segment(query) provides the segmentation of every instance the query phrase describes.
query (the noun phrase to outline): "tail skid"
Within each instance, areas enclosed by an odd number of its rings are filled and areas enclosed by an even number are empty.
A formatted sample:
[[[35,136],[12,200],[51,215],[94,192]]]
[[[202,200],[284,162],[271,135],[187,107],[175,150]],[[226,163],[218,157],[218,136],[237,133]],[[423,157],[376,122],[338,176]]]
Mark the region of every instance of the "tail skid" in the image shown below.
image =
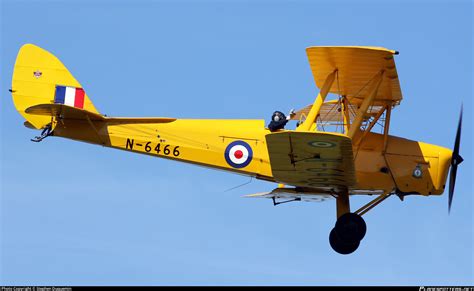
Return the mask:
[[[30,140],[34,142],[40,142],[47,137],[53,135],[52,123],[51,125],[51,123],[47,125],[46,125],[42,132],[40,136],[35,136],[35,138],[31,139]]]

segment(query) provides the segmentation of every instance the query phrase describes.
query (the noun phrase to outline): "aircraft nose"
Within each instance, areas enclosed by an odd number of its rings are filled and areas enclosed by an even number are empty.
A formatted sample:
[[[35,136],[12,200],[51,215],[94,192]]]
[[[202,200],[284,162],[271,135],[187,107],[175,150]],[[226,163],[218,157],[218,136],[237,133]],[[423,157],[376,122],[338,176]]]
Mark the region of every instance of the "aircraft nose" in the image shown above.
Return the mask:
[[[438,194],[441,194],[444,190],[446,185],[448,172],[451,165],[452,154],[453,154],[451,150],[446,148],[440,147],[439,148],[439,162],[438,177],[438,181],[437,185],[439,185],[439,189],[437,190],[441,193]]]

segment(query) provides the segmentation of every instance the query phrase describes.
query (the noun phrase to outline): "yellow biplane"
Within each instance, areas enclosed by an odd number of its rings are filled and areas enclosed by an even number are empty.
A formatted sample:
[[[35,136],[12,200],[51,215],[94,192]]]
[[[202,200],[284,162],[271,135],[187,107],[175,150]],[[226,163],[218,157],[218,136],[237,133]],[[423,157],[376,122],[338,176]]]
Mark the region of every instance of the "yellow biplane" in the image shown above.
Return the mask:
[[[246,196],[272,199],[274,205],[294,201],[320,201],[334,196],[336,202],[337,219],[329,237],[330,246],[338,253],[349,254],[357,249],[366,232],[366,225],[361,216],[393,194],[402,199],[407,195],[439,195],[443,193],[450,166],[449,209],[452,201],[457,167],[462,161],[459,150],[462,116],[462,107],[453,151],[442,147],[389,135],[390,113],[403,100],[394,59],[398,52],[378,47],[310,47],[306,49],[315,82],[320,91],[313,104],[287,116],[276,111],[269,125],[265,126],[264,120],[199,120],[162,117],[144,117],[134,118],[110,117],[100,114],[81,85],[58,59],[50,53],[32,44],[26,44],[19,51],[14,68],[11,91],[15,107],[26,120],[25,126],[43,131],[33,141],[40,141],[48,136],[57,136],[137,153],[175,160],[228,171],[279,184],[273,191]],[[349,196],[361,194],[377,197],[359,209],[351,212]],[[283,129],[288,120],[298,121],[295,130]],[[328,95],[338,97],[329,100]],[[375,132],[378,126],[380,133]]]

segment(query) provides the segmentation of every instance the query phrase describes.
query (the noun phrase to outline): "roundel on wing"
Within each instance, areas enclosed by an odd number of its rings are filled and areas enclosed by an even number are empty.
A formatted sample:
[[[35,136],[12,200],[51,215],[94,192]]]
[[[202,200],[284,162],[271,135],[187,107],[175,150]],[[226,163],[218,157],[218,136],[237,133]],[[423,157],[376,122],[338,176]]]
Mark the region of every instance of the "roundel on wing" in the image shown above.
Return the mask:
[[[227,146],[224,154],[226,161],[231,167],[236,168],[241,168],[245,167],[251,163],[253,155],[252,149],[249,144],[243,141],[238,140],[231,143]]]
[[[320,148],[328,148],[335,147],[336,145],[335,143],[327,141],[313,141],[308,143],[310,146]]]

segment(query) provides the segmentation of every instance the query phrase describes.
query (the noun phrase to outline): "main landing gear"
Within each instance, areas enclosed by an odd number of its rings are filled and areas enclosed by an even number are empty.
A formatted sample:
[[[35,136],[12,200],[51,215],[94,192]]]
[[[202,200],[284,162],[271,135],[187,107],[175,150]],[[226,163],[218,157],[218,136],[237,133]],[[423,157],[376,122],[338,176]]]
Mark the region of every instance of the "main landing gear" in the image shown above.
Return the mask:
[[[367,229],[366,224],[362,216],[364,214],[387,198],[390,194],[383,194],[373,200],[355,212],[351,214],[349,203],[349,196],[347,192],[343,192],[336,197],[338,218],[333,229],[331,231],[329,237],[329,243],[335,252],[346,255],[354,252],[359,246],[366,233]]]
[[[360,241],[364,238],[366,231],[366,224],[363,218],[359,215],[355,213],[346,213],[338,218],[334,228],[331,231],[329,237],[329,241],[332,248],[337,252],[341,254],[349,254],[355,251],[359,247]]]

